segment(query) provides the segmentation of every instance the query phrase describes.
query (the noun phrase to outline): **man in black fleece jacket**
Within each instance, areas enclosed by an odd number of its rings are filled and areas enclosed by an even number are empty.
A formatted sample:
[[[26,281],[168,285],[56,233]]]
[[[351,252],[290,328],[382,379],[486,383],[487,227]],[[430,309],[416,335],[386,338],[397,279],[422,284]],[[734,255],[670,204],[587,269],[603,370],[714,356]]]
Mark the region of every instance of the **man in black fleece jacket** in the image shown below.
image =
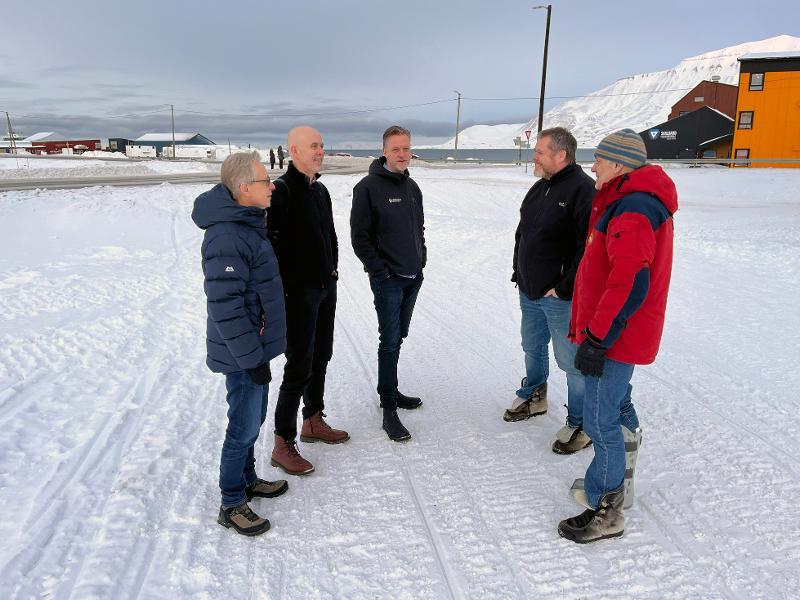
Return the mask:
[[[515,239],[512,280],[518,284],[522,317],[521,324],[522,344],[525,355],[526,376],[516,394],[512,405],[504,414],[505,421],[519,421],[547,412],[547,381],[549,373],[548,343],[552,340],[556,363],[567,375],[568,399],[568,415],[566,423],[558,433],[552,447],[555,453],[571,454],[592,443],[582,429],[583,419],[584,376],[573,366],[577,347],[567,338],[575,274],[584,250],[591,204],[595,192],[593,180],[575,163],[576,141],[570,132],[560,127],[540,131],[534,151],[534,174],[541,178],[529,190],[522,203]]]
[[[411,158],[410,131],[399,126],[391,126],[383,133],[383,156],[372,163],[368,175],[354,187],[351,215],[351,239],[354,250],[369,275],[378,321],[379,337],[378,364],[379,368],[377,389],[383,411],[383,428],[391,440],[400,441],[410,439],[410,434],[397,417],[397,408],[414,409],[422,405],[420,398],[405,396],[398,391],[397,367],[402,339],[407,337],[411,318],[418,293],[422,283],[426,256],[422,194],[416,183],[410,178],[407,168]]]
[[[323,398],[327,365],[332,356],[337,290],[338,241],[334,227],[331,198],[327,189],[319,180],[324,154],[323,142],[320,133],[311,127],[296,127],[289,132],[288,146],[292,159],[285,174],[276,180],[270,209],[267,214],[268,234],[276,253],[284,287],[287,331],[286,363],[275,412],[275,444],[272,454],[272,464],[293,475],[306,475],[314,470],[313,465],[299,454],[295,441],[297,433],[297,414],[301,397],[303,401],[303,422],[300,439],[305,442],[341,443],[349,439],[347,432],[331,428],[323,418],[324,403]]]

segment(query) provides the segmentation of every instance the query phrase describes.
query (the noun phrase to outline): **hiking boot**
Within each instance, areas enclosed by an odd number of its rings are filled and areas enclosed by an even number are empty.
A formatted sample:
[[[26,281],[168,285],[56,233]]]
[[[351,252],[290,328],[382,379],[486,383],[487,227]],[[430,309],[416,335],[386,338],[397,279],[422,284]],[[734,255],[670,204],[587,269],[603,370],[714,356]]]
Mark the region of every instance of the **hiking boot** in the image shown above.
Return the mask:
[[[252,500],[254,497],[273,498],[281,495],[288,490],[288,483],[284,480],[279,480],[272,482],[258,478],[252,485],[246,487],[245,491],[248,501]]]
[[[558,532],[560,536],[577,543],[589,543],[603,539],[622,536],[624,529],[624,486],[606,494],[600,499],[597,510],[589,508],[580,515],[561,521],[558,526]]]
[[[280,468],[289,475],[305,475],[314,471],[314,466],[300,455],[297,449],[296,443],[294,439],[286,439],[275,433],[275,444],[272,452],[271,461],[272,466]]]
[[[633,506],[634,500],[634,476],[636,464],[638,457],[638,450],[642,442],[642,431],[640,426],[633,432],[624,426],[621,427],[625,444],[626,458],[626,468],[624,478],[624,489],[625,493],[624,508],[628,509]]]
[[[265,518],[260,517],[251,510],[246,501],[237,506],[226,508],[221,506],[218,518],[218,523],[227,528],[232,528],[238,533],[247,536],[256,536],[265,532],[270,529],[270,522]]]
[[[397,414],[396,409],[384,408],[383,411],[383,422],[382,427],[386,432],[390,440],[398,442],[407,440],[411,438],[411,435],[401,422]]]
[[[566,455],[573,454],[591,445],[592,441],[581,427],[572,428],[567,423],[557,432],[556,439],[552,445],[552,451],[557,454]]]
[[[396,402],[397,408],[408,410],[418,409],[423,404],[422,400],[418,397],[407,396],[403,394],[398,391],[396,394]]]
[[[329,444],[338,444],[349,440],[350,436],[346,431],[334,429],[327,424],[323,418],[325,415],[321,410],[303,421],[300,437],[300,441],[311,443],[319,441]]]
[[[530,397],[524,399],[516,395],[511,407],[506,410],[503,417],[506,422],[514,422],[528,419],[532,417],[542,415],[547,412],[547,382],[545,382],[534,389]],[[523,386],[525,380],[523,378]]]

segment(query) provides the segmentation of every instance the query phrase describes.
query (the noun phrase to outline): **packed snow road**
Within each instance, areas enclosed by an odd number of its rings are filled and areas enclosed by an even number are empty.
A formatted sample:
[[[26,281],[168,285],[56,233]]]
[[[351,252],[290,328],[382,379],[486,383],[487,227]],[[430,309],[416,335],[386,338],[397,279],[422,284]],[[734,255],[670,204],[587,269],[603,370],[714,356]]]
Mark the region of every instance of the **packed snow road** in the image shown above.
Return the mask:
[[[645,434],[637,471],[637,504],[627,512],[625,537],[581,547],[557,537],[556,522],[580,511],[566,492],[591,459],[591,450],[569,457],[554,455],[549,447],[565,416],[565,378],[552,363],[549,414],[516,424],[502,421],[522,372],[517,291],[508,280],[519,203],[531,181],[520,169],[415,169],[425,200],[429,264],[400,365],[401,389],[424,397],[424,408],[402,415],[414,438],[407,444],[391,444],[381,430],[375,392],[377,327],[367,278],[349,246],[349,202],[356,175],[327,175],[340,241],[340,280],[335,349],[326,392],[328,421],[349,431],[353,440],[340,446],[300,445],[317,469],[309,478],[290,477],[287,495],[253,503],[274,525],[266,535],[248,540],[216,525],[218,461],[226,413],[223,379],[204,366],[205,309],[199,255],[201,235],[189,218],[193,198],[208,186],[192,185],[0,193],[0,505],[0,598],[176,598],[531,598],[535,597],[704,598],[797,598],[800,531],[795,507],[800,493],[800,377],[796,368],[800,315],[795,295],[800,274],[800,171],[671,168],[683,206],[676,216],[675,265],[662,353],[654,366],[636,369],[634,397]],[[283,362],[275,361],[268,419],[256,450],[261,477],[282,477],[269,463],[272,417]]]

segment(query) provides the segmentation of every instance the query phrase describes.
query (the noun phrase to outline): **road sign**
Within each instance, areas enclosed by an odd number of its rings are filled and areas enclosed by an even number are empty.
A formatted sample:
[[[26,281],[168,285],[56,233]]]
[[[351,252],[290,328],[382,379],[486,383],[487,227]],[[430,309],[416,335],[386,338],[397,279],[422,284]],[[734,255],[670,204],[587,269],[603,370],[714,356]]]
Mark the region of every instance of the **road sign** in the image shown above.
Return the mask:
[[[532,130],[528,129],[524,132],[525,134],[527,139],[530,140],[530,136],[532,132]]]

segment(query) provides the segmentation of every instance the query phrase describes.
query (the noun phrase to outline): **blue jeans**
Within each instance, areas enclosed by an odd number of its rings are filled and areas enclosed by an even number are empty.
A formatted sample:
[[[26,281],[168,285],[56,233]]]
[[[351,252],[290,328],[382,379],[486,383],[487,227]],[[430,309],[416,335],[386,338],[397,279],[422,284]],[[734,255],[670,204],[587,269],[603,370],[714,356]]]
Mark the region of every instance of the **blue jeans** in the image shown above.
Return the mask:
[[[584,488],[590,505],[596,508],[603,494],[619,489],[623,485],[626,462],[625,448],[621,425],[633,431],[640,425],[631,398],[632,387],[630,383],[634,369],[634,365],[606,359],[601,378],[586,376],[586,392],[584,402],[584,430],[593,441],[594,457],[587,470],[584,483]]]
[[[257,479],[255,469],[254,446],[267,413],[268,385],[256,385],[245,370],[226,374],[227,401],[229,406],[227,414],[228,424],[221,454],[219,487],[221,491],[223,507],[237,506],[246,500],[245,487],[254,483]]]
[[[567,338],[571,314],[571,301],[553,297],[544,297],[533,300],[520,291],[521,325],[522,346],[525,354],[526,379],[523,386],[516,393],[518,397],[528,398],[536,387],[547,381],[549,374],[549,363],[548,344],[552,339],[553,351],[557,365],[566,373],[568,393],[568,424],[572,427],[582,426],[583,420],[583,402],[585,386],[584,376],[573,366],[578,347]]]
[[[402,340],[408,335],[411,318],[415,304],[423,279],[421,271],[414,279],[395,276],[380,281],[370,278],[370,284],[373,292],[378,321],[379,338],[378,359],[378,383],[377,390],[382,400],[393,397],[398,388],[397,367]]]

